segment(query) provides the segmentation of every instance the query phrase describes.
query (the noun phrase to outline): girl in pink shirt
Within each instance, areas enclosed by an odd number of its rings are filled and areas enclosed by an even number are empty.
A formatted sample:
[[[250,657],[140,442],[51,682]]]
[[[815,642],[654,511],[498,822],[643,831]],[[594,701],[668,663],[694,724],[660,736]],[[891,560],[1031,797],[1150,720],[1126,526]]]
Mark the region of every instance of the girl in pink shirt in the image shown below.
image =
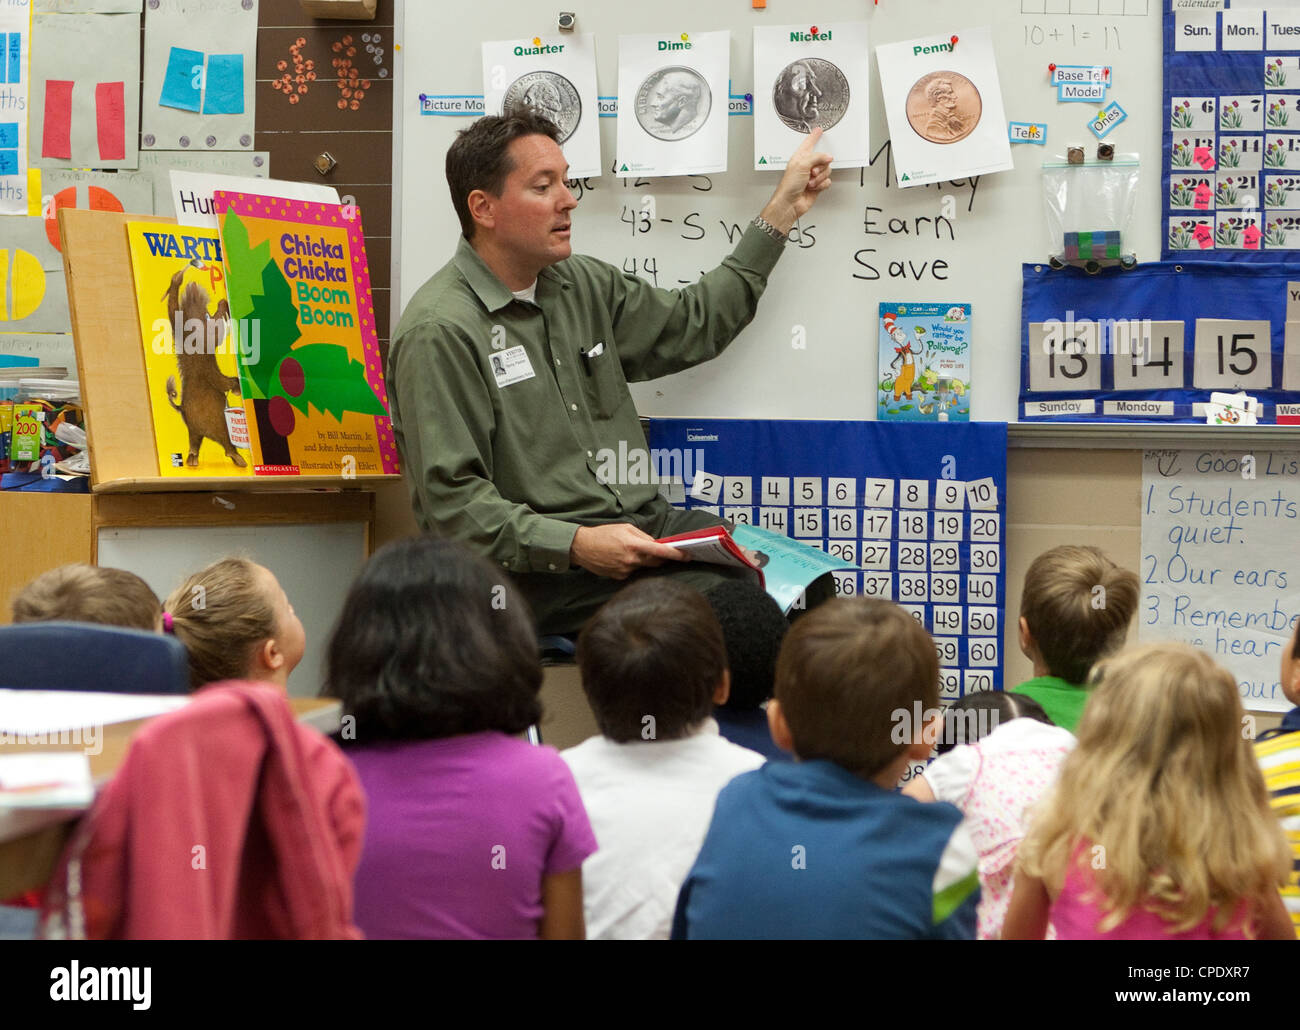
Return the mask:
[[[1277,888],[1287,882],[1291,854],[1275,817],[1250,742],[1242,732],[1243,712],[1235,679],[1202,652],[1185,644],[1163,643],[1134,648],[1096,666],[1093,676],[1096,685],[1078,728],[1078,744],[1063,765],[1055,788],[1037,809],[1018,854],[1013,894],[1003,928],[1003,939],[1042,939],[1049,919],[1061,939],[1207,939],[1240,938],[1295,939]]]

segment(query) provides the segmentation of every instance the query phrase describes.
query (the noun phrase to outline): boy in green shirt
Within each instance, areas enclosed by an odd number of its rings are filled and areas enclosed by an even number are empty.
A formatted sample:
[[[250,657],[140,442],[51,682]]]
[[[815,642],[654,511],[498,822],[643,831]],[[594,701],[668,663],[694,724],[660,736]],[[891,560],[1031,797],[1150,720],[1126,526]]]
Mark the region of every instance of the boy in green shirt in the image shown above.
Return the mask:
[[[1034,677],[1013,689],[1036,700],[1054,723],[1074,733],[1091,689],[1085,685],[1092,664],[1122,647],[1138,601],[1139,588],[1137,574],[1118,566],[1097,548],[1067,545],[1054,548],[1036,557],[1024,578],[1019,629],[1021,651],[1033,662]]]

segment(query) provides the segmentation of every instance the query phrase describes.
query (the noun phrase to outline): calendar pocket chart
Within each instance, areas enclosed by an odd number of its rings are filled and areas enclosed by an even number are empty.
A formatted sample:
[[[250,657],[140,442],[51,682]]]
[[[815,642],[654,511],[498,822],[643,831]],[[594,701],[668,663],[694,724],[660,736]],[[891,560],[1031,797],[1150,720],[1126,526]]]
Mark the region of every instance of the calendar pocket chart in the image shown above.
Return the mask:
[[[1002,689],[1005,581],[1006,425],[999,423],[939,424],[821,421],[650,419],[648,432],[653,466],[682,469],[680,480],[664,486],[663,493],[678,507],[707,510],[723,518],[781,533],[819,548],[857,567],[834,574],[836,594],[873,596],[896,601],[932,633],[939,658],[941,700],[950,701],[973,691]]]
[[[1167,260],[1273,262],[1300,251],[1300,197],[1291,190],[1300,166],[1300,14],[1291,3],[1236,0],[1190,5],[1164,0],[1164,83],[1162,253]]]
[[[1075,269],[1051,270],[1045,265],[1023,265],[1021,378],[1019,411],[1021,420],[1191,422],[1204,423],[1212,391],[1244,392],[1260,400],[1260,423],[1300,425],[1300,269],[1278,263],[1259,265],[1164,262],[1090,276]]]

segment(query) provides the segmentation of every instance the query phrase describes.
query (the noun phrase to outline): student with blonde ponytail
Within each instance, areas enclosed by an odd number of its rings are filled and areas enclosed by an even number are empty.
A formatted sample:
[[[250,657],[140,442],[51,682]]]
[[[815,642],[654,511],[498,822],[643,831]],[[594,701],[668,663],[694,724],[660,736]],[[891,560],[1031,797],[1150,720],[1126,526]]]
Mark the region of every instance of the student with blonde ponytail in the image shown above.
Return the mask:
[[[227,557],[211,564],[186,579],[163,603],[163,631],[175,635],[187,649],[193,691],[209,683],[230,680],[268,682],[286,689],[289,675],[304,655],[305,641],[304,629],[277,578],[266,568],[243,557]]]
[[[1092,674],[1095,686],[1078,729],[1078,744],[1063,765],[1057,785],[1037,809],[1018,854],[1014,890],[1003,928],[1003,939],[1041,938],[1050,919],[1060,939],[1295,939],[1277,888],[1287,883],[1292,857],[1273,813],[1252,746],[1243,731],[1243,713],[1235,679],[1202,652],[1183,644],[1163,643],[1134,648],[1098,665]]]

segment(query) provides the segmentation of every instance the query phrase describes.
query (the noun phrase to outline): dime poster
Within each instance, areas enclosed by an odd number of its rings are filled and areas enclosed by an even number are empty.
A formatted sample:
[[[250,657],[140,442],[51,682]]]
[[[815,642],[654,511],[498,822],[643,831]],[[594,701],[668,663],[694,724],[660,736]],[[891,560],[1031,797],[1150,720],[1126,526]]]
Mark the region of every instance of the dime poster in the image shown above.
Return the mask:
[[[875,47],[898,185],[905,187],[1012,169],[1013,165],[990,28],[978,27]]]
[[[868,101],[870,91],[868,29],[866,22],[831,22],[754,28],[754,170],[784,170],[790,155],[813,128],[820,127],[825,133],[818,148],[834,155],[835,168],[865,167],[870,164]]]
[[[597,177],[602,173],[600,149],[594,35],[571,33],[482,43],[485,106],[488,113],[503,114],[530,108],[556,123],[571,178]]]
[[[726,171],[727,161],[730,32],[723,31],[703,33],[667,33],[660,35],[627,35],[619,37],[618,112],[616,170],[619,175],[684,175]]]

